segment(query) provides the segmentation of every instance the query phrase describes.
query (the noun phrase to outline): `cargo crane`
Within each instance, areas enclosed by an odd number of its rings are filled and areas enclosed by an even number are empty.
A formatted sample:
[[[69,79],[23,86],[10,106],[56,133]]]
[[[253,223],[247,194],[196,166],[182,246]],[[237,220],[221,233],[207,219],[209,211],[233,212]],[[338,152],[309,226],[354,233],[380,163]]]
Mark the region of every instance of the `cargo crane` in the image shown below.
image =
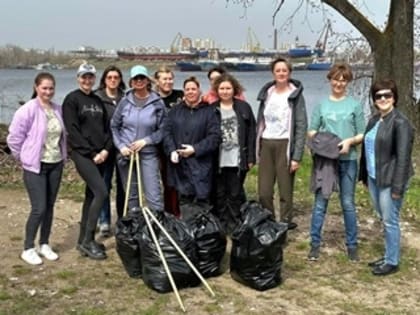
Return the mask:
[[[248,27],[247,36],[247,50],[254,53],[257,53],[261,51],[261,45],[255,33],[251,28],[252,27]]]
[[[180,50],[182,38],[183,38],[181,33],[179,31],[174,38],[170,46],[170,52],[172,53],[176,53]]]
[[[330,32],[332,33],[331,23],[329,19],[328,18],[327,22],[322,30],[318,39],[315,46],[315,53],[319,56],[323,56],[324,52],[325,54],[327,43],[328,37]]]

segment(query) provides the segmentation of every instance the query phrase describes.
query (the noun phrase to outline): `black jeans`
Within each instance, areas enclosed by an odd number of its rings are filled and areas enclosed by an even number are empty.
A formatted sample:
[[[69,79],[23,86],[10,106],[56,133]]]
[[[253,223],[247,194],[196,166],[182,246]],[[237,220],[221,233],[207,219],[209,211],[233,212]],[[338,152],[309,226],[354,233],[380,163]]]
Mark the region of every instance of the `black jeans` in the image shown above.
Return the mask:
[[[63,161],[56,163],[41,163],[41,169],[39,174],[25,170],[23,172],[23,179],[31,204],[31,211],[26,224],[25,233],[24,250],[34,248],[34,241],[39,228],[41,226],[39,244],[48,244],[53,218],[54,206],[61,181],[63,168]]]
[[[82,208],[82,212],[80,226],[80,232],[78,242],[80,244],[84,242],[87,243],[94,239],[96,227],[100,212],[103,204],[108,195],[108,191],[105,182],[103,178],[103,174],[105,170],[105,164],[95,164],[92,159],[84,156],[75,151],[72,151],[71,156],[74,163],[79,174],[86,183],[85,193],[85,197]]]
[[[240,206],[246,201],[243,186],[247,172],[236,167],[221,167],[217,175],[216,193],[216,201],[215,212],[226,232],[230,234],[238,223],[240,222]]]

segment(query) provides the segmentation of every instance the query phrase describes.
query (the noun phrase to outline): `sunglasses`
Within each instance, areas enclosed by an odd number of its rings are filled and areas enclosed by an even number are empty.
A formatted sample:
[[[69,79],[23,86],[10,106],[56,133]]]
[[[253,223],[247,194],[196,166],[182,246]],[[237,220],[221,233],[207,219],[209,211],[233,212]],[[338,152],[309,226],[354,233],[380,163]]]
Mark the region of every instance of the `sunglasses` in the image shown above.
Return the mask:
[[[141,81],[146,79],[147,77],[143,75],[137,75],[139,76],[135,76],[132,80],[137,81]]]
[[[116,75],[114,76],[107,76],[106,79],[111,80],[113,79],[116,80],[120,79],[120,76]]]
[[[393,97],[393,94],[391,93],[378,93],[374,95],[374,100],[380,100],[384,98],[385,99],[389,99]]]

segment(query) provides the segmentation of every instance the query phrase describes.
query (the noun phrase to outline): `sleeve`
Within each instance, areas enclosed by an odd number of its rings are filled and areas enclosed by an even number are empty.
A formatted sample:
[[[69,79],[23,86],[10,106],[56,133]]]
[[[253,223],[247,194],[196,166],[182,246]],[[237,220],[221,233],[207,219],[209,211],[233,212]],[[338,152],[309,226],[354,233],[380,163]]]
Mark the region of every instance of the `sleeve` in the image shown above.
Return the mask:
[[[166,112],[164,103],[162,100],[158,100],[160,101],[156,104],[156,130],[150,135],[146,137],[145,138],[146,144],[149,145],[155,145],[159,144],[162,140],[162,134],[163,122],[166,116]]]
[[[317,104],[319,105],[316,105],[312,112],[309,126],[308,131],[319,131],[319,130],[321,126],[321,104]]]
[[[296,110],[295,118],[294,139],[294,144],[291,159],[295,161],[301,161],[304,151],[306,137],[308,126],[306,108],[304,96],[300,95],[297,103]]]
[[[395,130],[394,144],[396,147],[396,162],[391,190],[391,192],[397,194],[402,195],[404,191],[404,186],[408,179],[408,171],[410,167],[412,150],[414,138],[414,131],[411,125],[408,121],[400,121],[396,123]]]
[[[119,150],[120,150],[125,146],[128,144],[123,143],[121,139],[120,131],[122,127],[123,117],[122,113],[124,106],[124,99],[122,99],[118,104],[111,119],[110,126],[113,142],[115,147]]]
[[[20,155],[23,144],[27,136],[27,134],[31,125],[29,121],[28,115],[25,115],[24,108],[22,107],[17,110],[13,117],[12,121],[9,127],[9,133],[7,137],[7,143],[9,147],[14,158],[20,161]]]
[[[68,134],[68,142],[71,148],[76,151],[85,156],[91,156],[93,157],[96,153],[86,138],[82,135],[81,129],[78,112],[78,105],[77,100],[72,97],[67,95],[63,102],[63,119],[66,130]]]
[[[254,164],[256,163],[256,121],[251,106],[247,103],[246,102],[246,106],[249,113],[249,124],[247,127],[247,133],[246,138],[248,150],[248,158],[247,156],[248,161],[246,162]]]
[[[174,117],[173,117],[176,110],[177,109],[172,109],[166,117],[164,118],[162,130],[163,140],[163,148],[166,155],[169,156],[172,152],[176,150],[176,144],[174,140],[173,121]]]
[[[359,103],[358,102],[355,108],[355,135],[364,134],[366,123],[363,109],[361,104]]]
[[[193,145],[196,157],[204,156],[216,150],[219,146],[221,142],[221,119],[220,114],[218,110],[212,107],[208,107],[205,125],[206,130],[206,134],[205,138],[198,142]]]

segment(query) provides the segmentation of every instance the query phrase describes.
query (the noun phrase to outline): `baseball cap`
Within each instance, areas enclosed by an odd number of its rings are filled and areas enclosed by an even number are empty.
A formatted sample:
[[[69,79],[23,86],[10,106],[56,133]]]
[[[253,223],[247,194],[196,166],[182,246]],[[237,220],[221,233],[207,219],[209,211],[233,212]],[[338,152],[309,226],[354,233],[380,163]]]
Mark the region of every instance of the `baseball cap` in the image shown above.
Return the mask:
[[[141,65],[137,65],[133,67],[132,67],[130,71],[130,79],[132,79],[137,76],[142,75],[146,77],[150,80],[150,79],[147,68]]]
[[[85,63],[80,65],[77,72],[77,76],[82,76],[86,74],[90,74],[95,75],[96,73],[96,69],[93,65]]]

